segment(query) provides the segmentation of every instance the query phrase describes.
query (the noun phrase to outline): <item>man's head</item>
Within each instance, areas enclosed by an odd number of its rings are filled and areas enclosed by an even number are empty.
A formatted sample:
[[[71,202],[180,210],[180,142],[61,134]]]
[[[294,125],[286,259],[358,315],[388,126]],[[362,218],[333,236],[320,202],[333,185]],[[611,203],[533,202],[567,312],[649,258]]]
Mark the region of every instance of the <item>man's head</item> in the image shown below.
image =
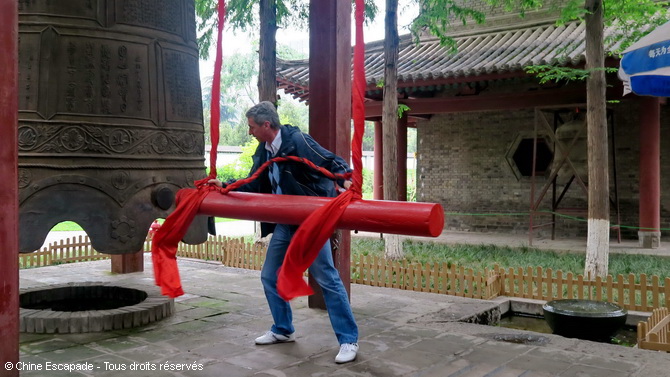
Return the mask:
[[[245,113],[248,120],[249,129],[248,133],[253,136],[261,142],[272,142],[279,131],[281,124],[275,107],[270,101],[263,101],[252,107]]]

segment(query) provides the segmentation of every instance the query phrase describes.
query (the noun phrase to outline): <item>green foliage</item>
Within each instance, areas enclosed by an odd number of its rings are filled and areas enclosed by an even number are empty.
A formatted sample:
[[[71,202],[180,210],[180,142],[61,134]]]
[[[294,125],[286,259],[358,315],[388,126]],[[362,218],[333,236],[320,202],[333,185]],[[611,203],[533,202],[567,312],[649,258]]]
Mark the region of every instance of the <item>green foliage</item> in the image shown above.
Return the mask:
[[[407,152],[416,154],[417,152],[417,129],[415,128],[408,128],[407,137]]]
[[[403,114],[407,111],[412,110],[407,105],[403,104],[398,104],[398,110],[397,108],[398,118],[402,118]]]
[[[366,121],[364,131],[362,143],[362,151],[374,151],[374,122]]]
[[[253,139],[242,146],[242,152],[235,161],[221,167],[217,168],[217,177],[220,181],[225,182],[232,179],[236,180],[238,179],[247,178],[253,164],[252,157],[258,145],[257,139]]]
[[[278,44],[277,49],[277,57],[286,60],[293,60],[308,59],[308,56],[301,52],[288,46],[282,44]]]
[[[407,201],[412,202],[416,202],[417,198],[416,197],[416,169],[407,169]]]
[[[624,50],[656,27],[668,21],[668,15],[667,11],[668,5],[668,1],[642,0],[637,1],[617,0],[611,0],[606,2],[605,10],[605,20],[606,26],[616,25],[619,34],[611,38],[610,42],[621,42],[618,53]]]
[[[299,127],[304,132],[308,132],[309,128],[309,108],[304,104],[297,101],[289,96],[286,96],[279,101],[278,108],[278,112],[281,124],[288,124]]]
[[[199,34],[197,38],[197,43],[200,48],[200,58],[205,60],[209,58],[209,50],[213,42],[215,34],[215,30],[217,25],[217,2],[213,0],[195,0],[196,22],[196,29]]]
[[[362,173],[363,177],[362,192],[365,198],[372,198],[373,196],[373,185],[374,173],[372,170],[365,168],[364,167]]]
[[[597,68],[590,70],[550,65],[535,65],[523,67],[527,73],[534,74],[540,79],[540,83],[545,83],[551,81],[557,82],[562,81],[568,82],[578,80],[582,81],[587,79],[591,71],[604,71],[607,73],[615,73],[618,69],[613,67]]]
[[[236,180],[246,178],[249,172],[237,167],[236,163],[231,163],[218,168],[217,169],[217,177],[220,181],[225,182],[232,180]]]
[[[366,121],[365,124],[365,128],[363,136],[362,151],[374,151],[374,122]],[[417,132],[416,128],[408,128],[407,143],[408,153],[416,153],[417,141]]]
[[[252,33],[259,29],[259,0],[227,0],[226,5],[226,15],[225,26],[235,30],[240,30]],[[208,59],[209,49],[214,42],[215,32],[217,25],[217,0],[195,0],[195,7],[197,19],[198,44],[201,58]],[[276,25],[280,28],[303,30],[308,27],[309,5],[309,0],[276,0]],[[374,0],[364,0],[365,8],[366,24],[374,19],[377,13],[377,7]]]
[[[421,13],[414,19],[410,28],[416,42],[418,42],[421,34],[424,29],[428,29],[433,35],[439,38],[442,45],[448,48],[454,53],[458,50],[455,40],[448,35],[451,23],[460,21],[464,25],[471,21],[481,25],[485,20],[485,14],[477,10],[462,6],[463,2],[456,0],[426,0],[421,2]]]
[[[238,146],[246,144],[254,139],[251,135],[248,134],[248,130],[247,119],[243,118],[236,123],[223,122],[220,126],[220,138],[219,145]]]
[[[252,44],[248,53],[237,53],[226,57],[223,61],[221,73],[221,87],[220,110],[221,115],[219,128],[220,134],[220,145],[241,145],[250,140],[250,136],[247,133],[247,121],[243,114],[247,108],[251,107],[258,96],[255,82],[258,76],[258,61]],[[210,115],[212,83],[212,78],[208,77],[203,84],[203,116],[205,120],[205,135],[206,143],[210,144]]]
[[[510,12],[518,12],[521,18],[525,17],[526,11],[536,9],[542,6],[543,0],[488,0],[489,4],[502,6],[505,11]]]
[[[373,199],[373,193],[374,171],[370,169],[364,168],[362,173],[363,175],[363,184],[362,189],[363,197],[367,199]],[[407,201],[416,201],[416,169],[407,169],[407,189],[408,193],[407,197]]]
[[[252,158],[258,146],[258,142],[255,138],[242,146],[242,153],[239,158],[239,164],[240,168],[245,169],[247,174],[251,169],[253,164]]]
[[[51,231],[80,231],[84,230],[75,222],[69,221],[66,221],[59,223],[52,228]]]
[[[473,245],[459,244],[451,245],[429,242],[406,240],[403,244],[407,261],[425,263],[442,263],[453,264],[475,269],[493,268],[496,263],[502,268],[533,267],[551,268],[555,271],[560,270],[566,273],[583,274],[585,261],[585,253],[563,253],[526,247],[515,247],[491,245]],[[670,277],[670,258],[654,256],[627,254],[609,254],[609,273],[614,276],[621,274],[626,276],[630,273],[637,274],[658,275],[662,282],[665,277]],[[375,255],[380,257],[384,255],[384,245],[382,240],[356,237],[352,239],[351,251],[353,256],[362,255]]]
[[[577,20],[580,21],[584,21],[587,11],[584,7],[584,1],[570,0],[564,3],[561,12],[560,17],[557,21],[556,24],[560,26],[568,22]]]

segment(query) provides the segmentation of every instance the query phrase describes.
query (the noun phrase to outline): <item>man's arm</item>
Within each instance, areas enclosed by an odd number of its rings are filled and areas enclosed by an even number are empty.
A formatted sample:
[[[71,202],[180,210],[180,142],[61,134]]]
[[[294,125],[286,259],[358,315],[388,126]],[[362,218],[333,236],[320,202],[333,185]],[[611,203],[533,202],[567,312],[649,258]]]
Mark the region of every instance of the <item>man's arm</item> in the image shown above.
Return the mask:
[[[352,171],[344,159],[319,145],[309,134],[301,133],[296,138],[296,145],[298,145],[298,152],[300,157],[303,157],[311,161],[316,165],[324,168],[335,174],[344,174]],[[336,184],[347,189],[351,184],[351,182],[338,179]]]

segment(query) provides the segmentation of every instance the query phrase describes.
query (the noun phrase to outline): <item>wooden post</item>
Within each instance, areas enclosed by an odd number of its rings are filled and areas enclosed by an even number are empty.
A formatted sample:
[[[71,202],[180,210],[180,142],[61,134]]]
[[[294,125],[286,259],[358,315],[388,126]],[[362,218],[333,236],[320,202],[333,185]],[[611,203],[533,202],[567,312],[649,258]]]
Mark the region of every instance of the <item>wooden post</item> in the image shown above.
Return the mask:
[[[590,72],[587,81],[587,128],[588,150],[588,231],[585,270],[584,275],[594,278],[598,276],[605,277],[608,271],[609,236],[609,175],[608,152],[608,139],[605,103],[606,99],[606,80],[604,70],[604,56],[603,37],[604,33],[603,14],[603,0],[587,0],[585,8],[590,12],[585,15],[586,25],[586,67]]]
[[[658,97],[641,97],[639,111],[640,115],[639,126],[640,133],[639,172],[639,225],[642,229],[637,233],[641,248],[659,248],[661,235],[660,228],[661,193],[660,172],[660,145],[661,141],[660,120],[660,102]]]
[[[0,369],[0,376],[19,376],[19,372],[15,367],[19,360],[19,314],[18,234],[19,213],[18,208],[18,145],[17,140],[18,116],[18,1],[3,0],[0,5],[0,63],[3,73],[0,83],[0,175],[0,210],[2,214],[0,218],[0,293],[0,338],[3,344],[0,348],[0,360],[4,364]],[[12,368],[7,368],[5,363],[11,363]]]
[[[330,1],[310,0],[309,26],[310,30],[309,74],[310,92],[310,110],[309,115],[310,133],[319,144],[349,161],[351,136],[351,13],[352,7],[350,1]],[[347,291],[350,292],[350,231],[342,231],[332,240],[333,250],[333,260]],[[321,293],[309,296],[309,307],[325,309],[325,302]],[[310,276],[310,285],[317,285]]]
[[[144,249],[134,253],[130,253],[118,254],[111,255],[111,273],[123,274],[136,272],[140,272],[144,271]]]

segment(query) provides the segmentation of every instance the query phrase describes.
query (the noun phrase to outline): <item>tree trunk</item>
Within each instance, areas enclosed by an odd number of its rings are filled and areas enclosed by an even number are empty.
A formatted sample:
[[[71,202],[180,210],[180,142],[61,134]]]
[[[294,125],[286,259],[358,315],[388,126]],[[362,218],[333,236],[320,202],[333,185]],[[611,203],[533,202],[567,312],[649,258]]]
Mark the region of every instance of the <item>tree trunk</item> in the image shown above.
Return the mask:
[[[258,88],[260,101],[269,101],[276,104],[277,100],[276,67],[276,34],[277,30],[276,19],[276,0],[260,0],[260,30],[259,53],[259,67]]]
[[[260,0],[259,8],[260,24],[259,55],[259,68],[258,83],[259,101],[269,101],[277,105],[276,67],[276,33],[277,29],[276,22],[276,0]],[[260,222],[254,222],[254,242],[267,245],[267,241],[261,237],[261,233]]]
[[[587,81],[587,118],[588,154],[588,231],[585,270],[584,275],[593,279],[597,276],[605,277],[608,272],[609,232],[609,172],[607,144],[608,140],[606,110],[606,81],[604,69],[604,51],[603,36],[604,32],[603,17],[603,0],[586,0],[586,8],[589,13],[586,17],[586,67],[590,72]]]
[[[385,66],[383,96],[382,128],[383,132],[383,183],[384,199],[391,200],[398,200],[398,152],[397,147],[398,129],[398,118],[397,111],[398,107],[397,92],[397,64],[399,52],[399,39],[397,27],[397,14],[398,0],[386,0],[385,35],[384,47],[385,53]],[[385,258],[393,260],[401,259],[404,255],[402,248],[402,243],[397,235],[385,235]]]

